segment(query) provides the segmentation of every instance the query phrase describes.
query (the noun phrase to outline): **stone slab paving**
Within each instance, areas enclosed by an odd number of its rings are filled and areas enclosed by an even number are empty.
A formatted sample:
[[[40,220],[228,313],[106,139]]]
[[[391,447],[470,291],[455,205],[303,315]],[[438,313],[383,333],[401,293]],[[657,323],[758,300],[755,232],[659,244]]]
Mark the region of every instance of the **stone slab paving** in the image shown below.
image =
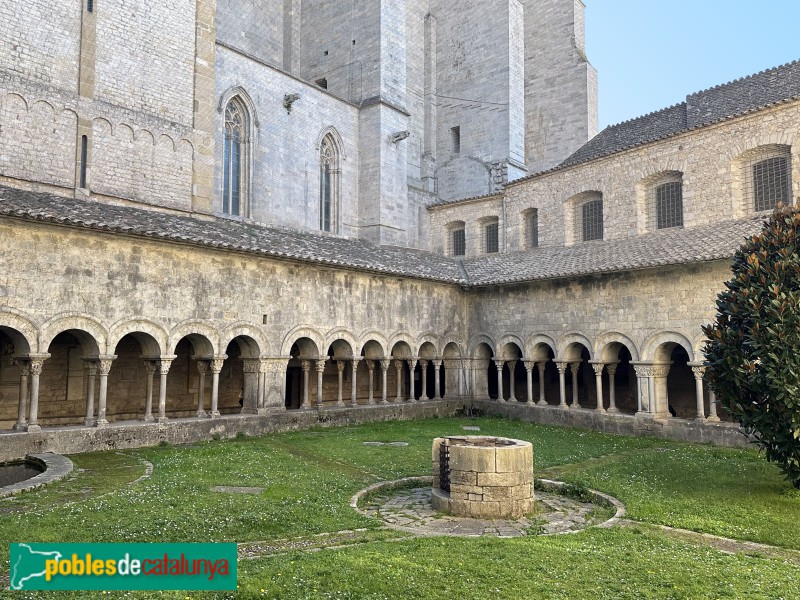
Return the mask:
[[[436,512],[431,506],[431,487],[391,490],[367,500],[362,510],[366,515],[383,520],[390,527],[420,535],[429,535],[517,537],[527,535],[556,534],[577,531],[600,523],[603,519],[592,515],[596,505],[582,502],[550,492],[535,492],[539,510],[534,515],[517,519],[484,519],[455,517]]]
[[[212,492],[225,493],[252,494],[261,494],[265,489],[261,487],[227,486],[214,486],[210,488]]]

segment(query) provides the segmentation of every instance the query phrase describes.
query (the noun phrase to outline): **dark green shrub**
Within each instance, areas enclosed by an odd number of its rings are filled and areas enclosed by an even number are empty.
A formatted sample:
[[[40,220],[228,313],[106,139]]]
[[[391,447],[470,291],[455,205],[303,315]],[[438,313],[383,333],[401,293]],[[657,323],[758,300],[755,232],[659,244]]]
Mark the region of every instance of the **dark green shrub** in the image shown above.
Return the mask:
[[[755,441],[764,452],[768,461],[776,463],[795,488],[800,488],[800,303],[800,211],[780,209],[773,214],[760,233],[747,240],[735,255],[732,268],[733,276],[717,299],[717,317],[715,323],[703,328],[709,340],[705,353],[709,369],[709,379],[720,403]]]

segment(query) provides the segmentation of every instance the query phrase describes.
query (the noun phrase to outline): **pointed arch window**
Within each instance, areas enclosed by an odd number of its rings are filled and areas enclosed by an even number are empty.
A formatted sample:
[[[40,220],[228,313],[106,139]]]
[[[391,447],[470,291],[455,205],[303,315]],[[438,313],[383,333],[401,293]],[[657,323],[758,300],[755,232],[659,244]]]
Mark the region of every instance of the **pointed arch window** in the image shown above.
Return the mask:
[[[223,213],[238,216],[243,216],[246,197],[247,167],[246,150],[248,139],[248,125],[247,114],[244,106],[237,98],[233,98],[228,103],[225,110],[223,176],[223,198],[222,205]]]
[[[321,231],[336,232],[337,226],[338,183],[337,179],[339,170],[338,163],[339,159],[336,145],[330,135],[326,135],[320,145],[320,190],[319,211],[320,219],[319,226]]]

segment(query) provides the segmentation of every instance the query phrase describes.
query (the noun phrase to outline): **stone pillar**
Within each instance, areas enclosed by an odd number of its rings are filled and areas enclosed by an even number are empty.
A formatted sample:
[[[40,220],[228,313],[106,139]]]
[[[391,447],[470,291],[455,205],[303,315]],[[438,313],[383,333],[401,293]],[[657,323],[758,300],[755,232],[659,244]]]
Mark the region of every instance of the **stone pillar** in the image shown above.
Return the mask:
[[[415,387],[414,378],[417,361],[417,357],[413,357],[408,360],[409,368],[409,372],[408,401],[412,403],[416,402],[415,393]],[[424,376],[423,379],[424,382]]]
[[[109,424],[106,418],[107,398],[107,393],[108,375],[113,361],[118,356],[103,356],[97,362],[99,374],[98,412],[95,427],[103,427]]]
[[[618,364],[616,363],[610,363],[606,365],[608,374],[609,384],[609,407],[607,410],[608,413],[618,413],[619,411],[616,406],[615,393],[615,375]]]
[[[568,363],[563,361],[555,361],[556,366],[559,374],[559,378],[560,398],[559,408],[564,409],[568,408],[566,401],[565,382],[565,373],[568,367]]]
[[[720,420],[717,414],[716,399],[716,395],[714,389],[709,389],[709,415],[706,421],[709,422],[719,422]]]
[[[144,366],[147,379],[146,386],[145,413],[143,419],[146,422],[150,422],[154,420],[152,413],[153,395],[153,376],[157,368],[158,362],[157,360],[144,360]]]
[[[301,361],[301,366],[303,373],[303,397],[301,407],[301,409],[310,409],[309,394],[309,390],[310,380],[309,376],[310,370],[310,361],[306,360]]]
[[[570,408],[577,409],[582,408],[579,402],[578,393],[578,373],[582,362],[571,362],[569,364],[572,377],[572,403]]]
[[[219,376],[224,364],[224,360],[228,357],[223,355],[221,356],[213,357],[209,362],[212,375],[211,404],[211,409],[209,415],[210,418],[216,418],[220,416],[220,413],[218,408],[219,390]]]
[[[260,358],[258,368],[257,406],[257,409],[260,411],[265,408],[266,377],[270,365],[268,359],[261,359]],[[284,375],[283,380],[284,384],[286,379],[285,374],[285,368],[282,369]],[[285,398],[285,393],[283,395]]]
[[[547,404],[545,396],[545,378],[546,360],[536,363],[539,371],[539,399],[537,404],[542,406],[546,406]]]
[[[426,401],[430,399],[427,396],[427,368],[429,361],[425,359],[419,359],[418,363],[419,362],[421,374],[421,394],[419,400],[422,401]]]
[[[157,422],[161,423],[167,421],[166,412],[167,377],[171,364],[175,357],[160,357],[157,366],[160,376],[159,401],[159,408]]]
[[[705,370],[705,366],[689,363],[695,378],[696,390],[696,406],[697,408],[696,419],[704,423],[705,419],[704,398],[703,381]]]
[[[382,373],[382,393],[381,404],[388,404],[388,392],[387,388],[388,384],[388,379],[387,375],[391,360],[385,358],[380,361],[381,365]]]
[[[399,403],[403,401],[401,387],[402,379],[401,375],[402,369],[402,360],[394,360],[393,363],[396,369],[397,381],[397,394],[395,402]]]
[[[651,403],[650,410],[656,418],[670,418],[667,379],[670,369],[672,363],[662,363],[660,364],[654,364],[652,368],[652,373],[651,384],[655,389],[652,397],[655,401]]]
[[[287,369],[292,356],[259,358],[259,367],[261,378],[263,382],[263,391],[259,392],[260,396],[258,414],[266,414],[270,411],[285,411]],[[307,389],[307,380],[304,387]]]
[[[368,369],[369,377],[369,386],[368,405],[375,405],[374,394],[374,378],[375,362],[371,360],[366,360],[366,364]]]
[[[524,360],[523,363],[526,369],[527,392],[526,399],[525,403],[529,405],[533,405],[533,369],[537,362],[529,360]]]
[[[434,400],[438,400],[442,399],[441,389],[441,367],[443,363],[443,359],[437,359],[432,361],[434,366],[434,383],[435,387]]]
[[[205,404],[205,378],[209,365],[208,361],[202,360],[197,360],[197,370],[199,375],[198,396],[198,404],[196,413],[197,417],[202,418],[208,416],[204,408]]]
[[[261,365],[261,360],[256,358],[242,358],[243,366],[243,378],[242,401],[242,414],[258,414],[259,392],[258,393]]]
[[[49,354],[37,355],[29,354],[30,364],[30,411],[28,421],[25,430],[29,432],[37,432],[42,430],[38,423],[38,405],[40,378],[44,361],[51,356]]]
[[[316,407],[323,407],[323,375],[327,358],[328,357],[322,357],[316,361],[317,382],[317,386]]]
[[[494,360],[497,371],[498,393],[498,402],[505,402],[504,395],[503,384],[502,380],[503,366],[505,362],[504,360]]]
[[[595,362],[591,362],[594,371],[596,376],[596,391],[597,401],[595,410],[602,413],[606,412],[604,407],[603,396],[602,374],[605,367],[605,363]]]
[[[351,389],[351,406],[358,406],[357,397],[357,373],[358,365],[361,359],[357,357],[353,357],[351,361],[352,374]]]
[[[85,425],[90,427],[95,425],[94,409],[95,395],[95,383],[97,371],[97,365],[93,359],[85,359],[85,368],[87,375],[87,386],[86,409]]]
[[[338,375],[338,384],[337,401],[336,406],[341,407],[345,406],[343,399],[343,375],[345,364],[345,362],[341,360],[337,360],[336,363]]]
[[[509,381],[509,402],[517,402],[515,395],[515,370],[517,362],[516,360],[511,360],[513,361],[508,361],[509,375],[510,373]]]
[[[26,358],[18,358],[14,357],[13,362],[20,370],[20,385],[18,411],[18,417],[17,421],[13,427],[14,431],[25,431],[27,427],[27,416],[29,391],[30,361]]]
[[[637,409],[636,416],[645,416],[649,411],[646,410],[642,392],[642,387],[643,381],[649,377],[650,367],[648,364],[638,363],[631,363],[633,364],[637,380],[636,386],[637,396]]]

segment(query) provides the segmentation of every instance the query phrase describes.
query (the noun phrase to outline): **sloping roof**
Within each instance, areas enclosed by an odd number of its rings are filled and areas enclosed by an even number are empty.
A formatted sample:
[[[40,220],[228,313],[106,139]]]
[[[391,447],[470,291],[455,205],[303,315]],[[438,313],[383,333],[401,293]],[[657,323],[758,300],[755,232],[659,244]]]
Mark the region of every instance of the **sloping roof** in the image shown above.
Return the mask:
[[[0,216],[195,245],[342,268],[477,287],[529,281],[546,280],[701,262],[730,258],[746,237],[760,230],[762,218],[739,219],[692,228],[676,228],[624,239],[593,242],[567,247],[558,246],[457,260],[435,253],[407,248],[377,245],[363,241],[247,223],[226,219],[201,219],[91,201],[69,199],[45,193],[24,191],[0,186]]]
[[[674,228],[625,239],[591,242],[565,247],[542,247],[522,252],[482,256],[462,261],[471,285],[476,287],[529,281],[557,279],[596,274],[628,271],[663,266],[702,262],[730,258],[746,238],[758,232],[764,219],[754,217],[689,228]]]
[[[800,98],[800,61],[795,61],[689,95],[683,103],[618,124],[607,127],[560,164],[554,170],[578,164],[671,136],[684,131],[704,126],[776,104]]]
[[[115,206],[97,202],[69,199],[50,194],[31,192],[0,186],[0,215],[104,231],[245,252],[267,256],[345,268],[459,284],[465,284],[461,270],[453,260],[438,254],[408,248],[373,244],[365,241],[259,225],[221,218],[206,220],[136,208]]]

